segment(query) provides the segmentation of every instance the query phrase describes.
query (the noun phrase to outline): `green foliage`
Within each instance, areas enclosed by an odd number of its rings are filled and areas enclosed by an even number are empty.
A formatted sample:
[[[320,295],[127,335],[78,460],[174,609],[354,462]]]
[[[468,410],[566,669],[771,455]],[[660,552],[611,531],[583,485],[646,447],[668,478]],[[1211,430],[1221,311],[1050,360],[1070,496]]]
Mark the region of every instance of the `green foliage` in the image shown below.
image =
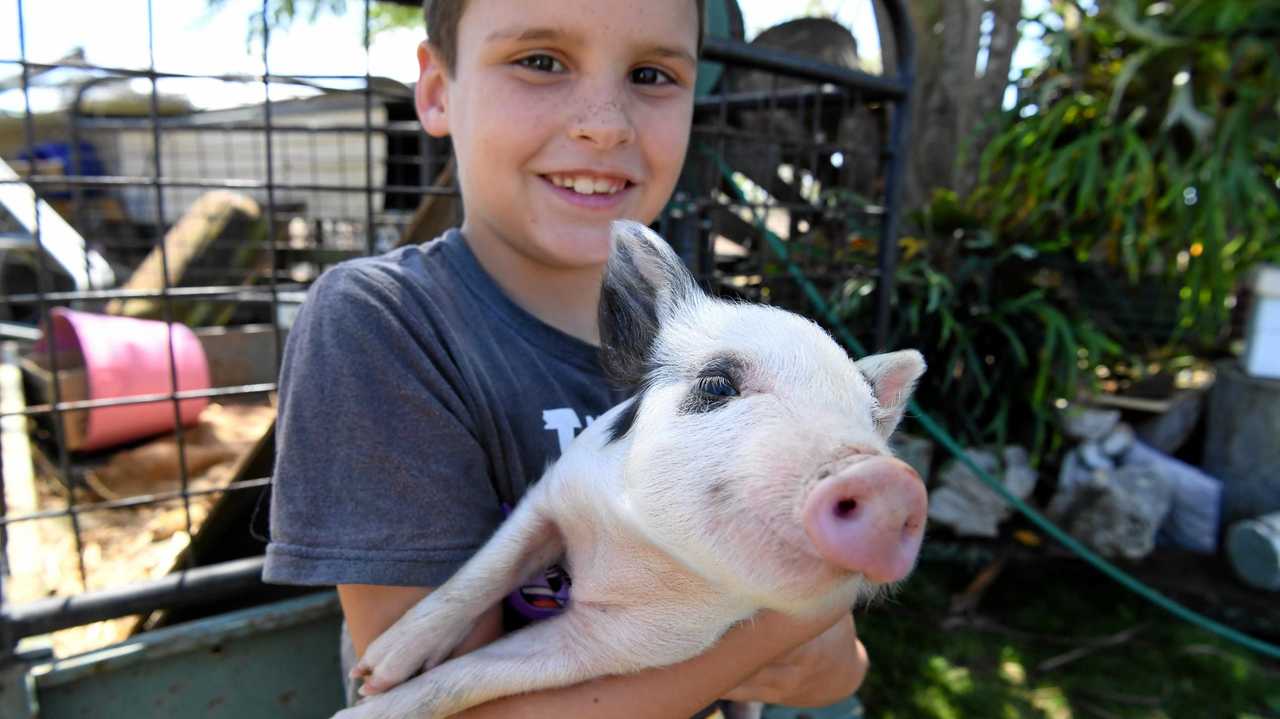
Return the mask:
[[[1028,243],[998,243],[994,235],[948,191],[936,194],[931,205],[909,219],[926,238],[906,237],[895,277],[895,296],[889,347],[919,347],[931,366],[916,394],[921,405],[942,414],[948,426],[970,445],[1013,442],[1029,445],[1035,459],[1058,448],[1053,418],[1055,400],[1074,396],[1075,390],[1093,376],[1085,371],[1120,352],[1120,348],[1077,311],[1054,294],[1061,275],[1052,270],[1053,256]],[[829,300],[837,316],[852,326],[868,326],[874,316],[873,278],[856,278],[845,281]]]
[[[349,4],[353,12],[364,12],[364,3],[356,0],[286,0],[270,0],[267,4],[267,23],[272,31],[288,28],[300,18],[309,23],[313,23],[323,14],[346,15]],[[424,28],[422,9],[375,1],[369,6],[369,31],[371,36],[383,31],[399,28]],[[261,10],[251,13],[248,23],[246,42],[250,45],[261,40],[263,32],[263,14]],[[206,0],[210,11],[220,10],[226,6],[228,0]]]
[[[1224,353],[1237,291],[1246,273],[1260,262],[1280,260],[1280,0],[1113,0],[1086,14],[1062,0],[1040,22],[1050,53],[1044,65],[1022,78],[1018,105],[1000,119],[1000,130],[981,154],[981,177],[968,198],[941,193],[907,221],[913,236],[905,238],[896,279],[891,346],[921,347],[932,365],[919,394],[923,406],[937,410],[967,443],[1027,443],[1038,459],[1056,450],[1053,416],[1055,400],[1073,397],[1095,377],[1094,368],[1117,360]],[[833,304],[851,323],[871,323],[874,279],[854,279],[836,289]]]
[[[1067,281],[1093,273],[1095,282],[1123,282],[1134,292],[1164,292],[1177,301],[1177,316],[1167,318],[1167,331],[1142,335],[1148,346],[1207,352],[1220,351],[1242,275],[1260,262],[1280,260],[1280,50],[1280,0],[1190,0],[1179,3],[1115,0],[1093,15],[1082,15],[1076,27],[1058,26],[1044,17],[1051,54],[1045,66],[1022,79],[1019,105],[1008,115],[1006,127],[982,153],[982,179],[971,203],[1000,244],[1059,245],[1079,263]],[[1133,335],[1122,300],[1109,307],[1092,307],[1107,328]]]
[[[370,31],[372,35],[376,35],[380,32],[388,30],[404,28],[413,29],[425,29],[424,16],[421,7],[412,7],[387,3],[381,3],[375,2],[370,9]]]

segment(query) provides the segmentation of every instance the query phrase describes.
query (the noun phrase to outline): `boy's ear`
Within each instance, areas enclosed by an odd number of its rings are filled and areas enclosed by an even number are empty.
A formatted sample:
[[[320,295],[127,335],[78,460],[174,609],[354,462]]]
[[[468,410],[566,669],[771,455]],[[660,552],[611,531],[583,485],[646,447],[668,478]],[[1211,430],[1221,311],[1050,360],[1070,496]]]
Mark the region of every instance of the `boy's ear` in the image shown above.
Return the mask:
[[[443,137],[449,134],[446,93],[448,74],[446,65],[435,49],[428,41],[424,40],[418,45],[417,56],[420,70],[419,79],[415,88],[415,107],[421,124],[426,132],[435,137]]]
[[[877,431],[885,440],[893,433],[900,421],[917,382],[926,369],[926,364],[921,354],[913,349],[888,353],[871,355],[855,362],[858,368],[870,383],[878,405],[874,418]]]
[[[600,330],[602,363],[606,373],[615,384],[627,388],[639,387],[650,367],[653,345],[659,331],[683,306],[704,296],[680,259],[663,239],[638,222],[617,221],[611,225],[611,248],[601,291],[598,320]]]

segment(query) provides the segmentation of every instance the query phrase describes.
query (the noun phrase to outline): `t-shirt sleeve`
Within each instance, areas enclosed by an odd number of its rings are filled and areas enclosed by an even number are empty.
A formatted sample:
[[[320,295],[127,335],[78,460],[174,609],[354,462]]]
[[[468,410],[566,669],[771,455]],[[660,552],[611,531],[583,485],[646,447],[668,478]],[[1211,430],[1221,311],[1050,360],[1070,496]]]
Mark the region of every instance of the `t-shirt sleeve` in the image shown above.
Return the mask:
[[[485,542],[501,519],[500,505],[489,477],[490,465],[468,414],[461,374],[422,303],[386,272],[368,264],[337,267],[316,280],[286,342],[279,388],[276,465],[272,484],[270,534],[263,579],[275,583],[321,585],[355,583],[438,587]]]

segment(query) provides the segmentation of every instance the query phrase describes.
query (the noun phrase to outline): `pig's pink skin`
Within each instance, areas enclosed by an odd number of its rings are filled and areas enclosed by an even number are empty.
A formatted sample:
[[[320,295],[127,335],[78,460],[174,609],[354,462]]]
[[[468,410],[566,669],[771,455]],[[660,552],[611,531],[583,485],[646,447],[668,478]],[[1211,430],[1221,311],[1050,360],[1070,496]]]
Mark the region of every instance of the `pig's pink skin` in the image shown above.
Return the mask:
[[[803,522],[807,535],[820,556],[827,561],[846,570],[858,572],[874,583],[888,583],[903,579],[913,567],[920,547],[927,509],[926,491],[918,475],[910,466],[895,458],[882,456],[856,457],[837,473],[822,480],[809,493],[803,509]]]

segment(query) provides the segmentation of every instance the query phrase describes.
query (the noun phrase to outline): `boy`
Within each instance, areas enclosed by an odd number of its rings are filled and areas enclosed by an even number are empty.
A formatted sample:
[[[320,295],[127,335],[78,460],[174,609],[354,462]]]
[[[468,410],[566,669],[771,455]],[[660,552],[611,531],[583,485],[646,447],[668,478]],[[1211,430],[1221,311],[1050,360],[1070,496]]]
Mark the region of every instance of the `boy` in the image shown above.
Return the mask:
[[[432,242],[341,265],[319,278],[289,337],[281,379],[277,461],[265,579],[276,582],[337,585],[355,654],[465,561],[500,523],[503,498],[518,497],[581,427],[626,396],[606,385],[596,355],[596,310],[612,219],[653,221],[676,184],[689,138],[703,2],[692,0],[437,0],[426,9],[430,39],[418,49],[417,113],[428,134],[452,137],[466,218],[461,227]],[[719,698],[821,706],[849,695],[862,680],[867,660],[848,613],[805,623],[771,612],[733,630],[703,656],[673,667],[500,700],[467,712],[466,716],[687,717]],[[495,606],[457,652],[464,654],[504,633],[502,609]]]

